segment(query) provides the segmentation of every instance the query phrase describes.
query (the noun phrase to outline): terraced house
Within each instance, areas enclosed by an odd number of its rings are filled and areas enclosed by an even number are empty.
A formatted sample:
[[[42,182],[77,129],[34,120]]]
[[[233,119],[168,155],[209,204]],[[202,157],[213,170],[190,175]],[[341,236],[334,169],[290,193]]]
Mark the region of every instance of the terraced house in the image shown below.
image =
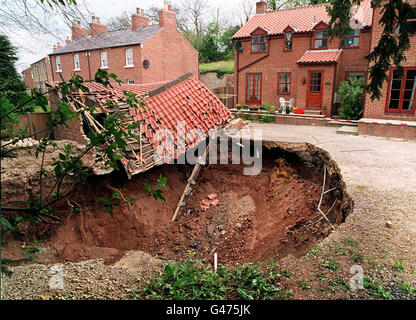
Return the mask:
[[[176,28],[176,15],[171,6],[166,4],[164,8],[159,11],[159,23],[155,25],[149,25],[149,18],[145,16],[143,9],[137,9],[136,14],[132,15],[132,25],[131,29],[115,31],[108,31],[105,25],[101,24],[99,17],[93,17],[89,29],[82,27],[79,21],[74,21],[72,27],[72,39],[67,38],[65,46],[58,45],[54,47],[54,51],[49,55],[51,68],[52,81],[68,80],[73,74],[80,75],[86,80],[92,80],[98,67],[111,73],[115,73],[123,83],[135,84],[148,83],[171,80],[190,72],[197,74],[198,70],[198,53]]]
[[[268,12],[266,2],[262,0],[256,3],[256,13],[232,38],[236,45],[235,66],[235,72],[237,99],[237,104],[261,104],[265,102],[278,105],[281,97],[287,100],[295,98],[295,106],[317,113],[336,114],[336,90],[340,82],[353,78],[366,78],[368,69],[368,62],[364,57],[369,53],[371,35],[373,11],[369,0],[363,0],[353,13],[354,31],[347,37],[344,48],[340,49],[342,47],[339,38],[331,41],[328,36],[328,23],[330,18],[326,10],[327,4],[272,11]]]

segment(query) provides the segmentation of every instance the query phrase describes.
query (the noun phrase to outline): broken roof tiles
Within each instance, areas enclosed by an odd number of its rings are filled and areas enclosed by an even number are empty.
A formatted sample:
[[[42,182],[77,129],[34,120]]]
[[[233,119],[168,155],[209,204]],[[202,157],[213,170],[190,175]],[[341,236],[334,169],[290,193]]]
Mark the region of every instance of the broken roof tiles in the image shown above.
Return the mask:
[[[161,157],[169,156],[175,159],[186,152],[186,149],[195,147],[202,141],[209,136],[210,130],[221,128],[231,119],[231,113],[212,92],[203,85],[196,76],[188,74],[170,82],[166,81],[152,84],[129,84],[113,85],[113,88],[107,88],[100,84],[91,82],[85,84],[91,91],[85,95],[94,95],[95,99],[104,106],[106,101],[113,99],[125,104],[123,91],[131,91],[144,99],[145,109],[124,108],[127,118],[139,123],[136,133],[142,137],[142,142],[147,138],[151,146],[150,150],[154,148]],[[152,158],[153,165],[149,164],[150,152],[148,155],[147,160],[143,157],[141,151],[136,149],[136,154],[140,154],[140,162],[137,157],[126,154],[126,158],[131,158],[126,162],[122,162],[129,174],[135,174],[146,170],[158,164]],[[158,130],[170,130],[170,142],[173,138],[176,143],[176,150],[167,143],[159,140]],[[159,146],[164,145],[163,153]]]

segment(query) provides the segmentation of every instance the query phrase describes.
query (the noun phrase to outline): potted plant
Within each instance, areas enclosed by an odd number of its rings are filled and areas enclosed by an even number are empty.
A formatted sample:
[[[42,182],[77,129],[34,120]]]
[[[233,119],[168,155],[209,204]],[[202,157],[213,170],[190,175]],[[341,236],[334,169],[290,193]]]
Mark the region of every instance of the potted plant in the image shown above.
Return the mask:
[[[280,106],[279,106],[277,111],[278,111],[279,114],[282,114],[283,110],[284,109]]]
[[[236,107],[237,110],[239,110],[243,107],[239,104],[237,104]]]
[[[290,114],[291,109],[290,106],[286,106],[286,114]]]
[[[242,108],[243,110],[247,110],[250,108],[246,105],[243,105]]]

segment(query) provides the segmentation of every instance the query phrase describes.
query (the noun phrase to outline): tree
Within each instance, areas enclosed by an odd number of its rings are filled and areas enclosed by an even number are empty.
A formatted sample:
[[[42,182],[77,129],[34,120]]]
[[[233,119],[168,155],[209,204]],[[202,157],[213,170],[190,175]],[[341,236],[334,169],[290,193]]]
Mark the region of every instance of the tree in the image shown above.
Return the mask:
[[[26,96],[26,85],[22,80],[15,67],[15,63],[17,60],[16,52],[16,48],[12,46],[7,36],[0,34],[0,99],[4,99],[8,100],[11,104],[15,105],[21,99]]]
[[[205,21],[204,17],[209,8],[205,0],[182,0],[182,7],[184,11],[184,15],[187,19],[190,25],[192,25],[192,29],[197,39],[199,39],[202,37],[205,27]]]
[[[409,36],[415,32],[407,20],[416,14],[416,9],[412,8],[410,4],[404,0],[373,0],[374,10],[381,10],[381,20],[375,23],[380,23],[383,27],[381,37],[367,57],[370,63],[369,74],[369,83],[365,89],[370,93],[371,100],[380,99],[383,83],[388,80],[388,72],[391,66],[397,66],[399,75],[403,75],[403,69],[401,64],[405,59],[405,53],[410,47],[410,43]],[[328,12],[331,17],[329,24],[331,37],[338,36],[341,38],[341,43],[344,43],[345,35],[351,30],[350,25],[350,14],[352,6],[360,4],[360,0],[333,0],[328,8]],[[400,34],[395,33],[400,27]]]
[[[364,91],[365,83],[363,79],[353,79],[351,80],[342,82],[339,87],[338,92],[339,94],[341,107],[338,110],[339,115],[344,119],[355,120],[361,118],[361,114],[363,109],[363,95]]]
[[[131,27],[131,16],[127,12],[123,12],[121,16],[110,18],[110,19],[107,24],[107,30],[112,31],[123,30],[130,29]]]

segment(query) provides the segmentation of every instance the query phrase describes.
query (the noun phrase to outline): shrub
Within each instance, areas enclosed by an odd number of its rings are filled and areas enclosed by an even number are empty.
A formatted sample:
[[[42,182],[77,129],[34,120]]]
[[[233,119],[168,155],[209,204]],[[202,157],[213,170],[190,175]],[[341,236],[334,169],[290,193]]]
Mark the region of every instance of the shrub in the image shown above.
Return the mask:
[[[339,115],[344,119],[355,120],[361,118],[361,114],[363,110],[363,98],[364,88],[365,82],[361,79],[353,79],[352,81],[346,81],[341,83],[338,91],[340,98],[341,102],[341,106],[338,110]]]

